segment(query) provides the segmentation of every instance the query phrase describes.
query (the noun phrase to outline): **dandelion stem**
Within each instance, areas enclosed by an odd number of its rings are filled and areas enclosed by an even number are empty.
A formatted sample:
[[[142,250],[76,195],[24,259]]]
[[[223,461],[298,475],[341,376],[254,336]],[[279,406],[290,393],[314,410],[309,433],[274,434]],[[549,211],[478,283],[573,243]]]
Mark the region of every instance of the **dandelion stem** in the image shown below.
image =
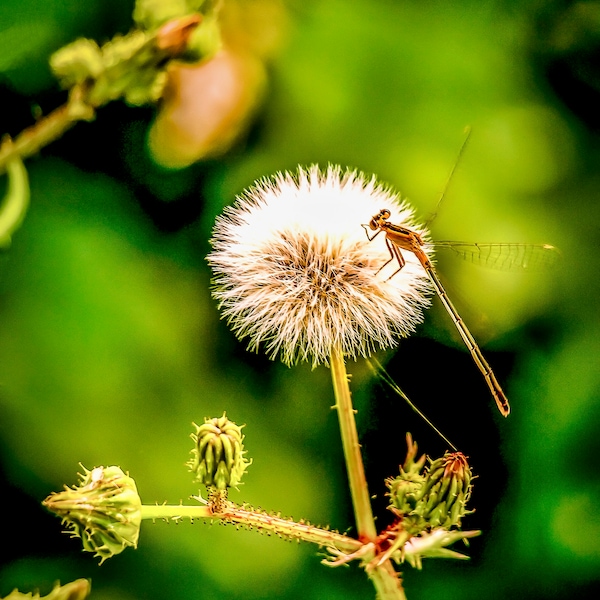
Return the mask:
[[[331,370],[339,422],[351,494],[359,538],[364,543],[376,541],[377,535],[362,458],[350,392],[348,377],[342,352],[338,349],[331,352]],[[390,560],[386,560],[380,565],[367,571],[377,591],[377,599],[382,600],[407,600],[399,578]],[[364,556],[363,562],[367,563],[374,557],[374,552]]]
[[[341,351],[333,350],[331,357],[331,371],[337,410],[349,482],[359,539],[365,542],[374,540],[377,536],[364,469],[352,403],[345,363]]]

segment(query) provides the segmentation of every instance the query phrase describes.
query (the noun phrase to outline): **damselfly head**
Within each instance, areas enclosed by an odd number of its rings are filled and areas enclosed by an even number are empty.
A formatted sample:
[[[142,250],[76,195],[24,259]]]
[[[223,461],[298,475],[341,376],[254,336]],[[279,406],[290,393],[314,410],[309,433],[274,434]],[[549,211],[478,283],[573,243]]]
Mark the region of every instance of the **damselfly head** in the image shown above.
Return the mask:
[[[379,229],[384,222],[391,216],[391,212],[387,209],[381,209],[378,214],[374,215],[370,221],[369,226],[371,230],[375,230]]]

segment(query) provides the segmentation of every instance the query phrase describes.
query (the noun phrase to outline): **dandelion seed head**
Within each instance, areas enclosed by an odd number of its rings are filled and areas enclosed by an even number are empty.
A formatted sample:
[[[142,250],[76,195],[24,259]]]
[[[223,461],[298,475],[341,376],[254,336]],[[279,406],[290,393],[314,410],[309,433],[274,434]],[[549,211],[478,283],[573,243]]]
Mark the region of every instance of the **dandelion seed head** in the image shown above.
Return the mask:
[[[362,226],[384,207],[391,211],[390,221],[410,227],[427,240],[429,233],[415,223],[413,210],[394,192],[376,180],[359,172],[331,166],[322,171],[316,165],[260,180],[247,190],[217,219],[211,242],[213,249],[207,259],[214,273],[213,293],[225,318],[238,338],[248,340],[249,350],[264,349],[270,358],[279,358],[288,365],[309,360],[314,366],[327,362],[334,348],[349,357],[368,356],[375,350],[395,346],[399,337],[409,334],[422,319],[423,309],[427,307],[432,290],[428,277],[413,253],[403,252],[406,263],[402,270],[390,279],[399,266],[394,262],[377,274],[382,265],[391,258],[382,233],[370,242]]]

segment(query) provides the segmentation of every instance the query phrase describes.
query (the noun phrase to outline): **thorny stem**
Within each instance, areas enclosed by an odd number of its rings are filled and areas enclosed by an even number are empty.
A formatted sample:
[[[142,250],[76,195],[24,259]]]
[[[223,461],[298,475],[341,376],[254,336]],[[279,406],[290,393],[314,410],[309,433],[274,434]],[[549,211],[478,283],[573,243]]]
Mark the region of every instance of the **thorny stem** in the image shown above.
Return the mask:
[[[359,539],[366,542],[375,540],[377,534],[375,526],[360,448],[348,380],[344,359],[341,351],[333,350],[331,357],[331,371],[339,423],[351,494],[354,510]]]
[[[142,519],[166,519],[176,521],[186,518],[195,519],[212,519],[235,523],[280,535],[284,537],[296,539],[312,543],[325,547],[333,547],[345,553],[354,553],[364,545],[360,542],[350,537],[305,523],[292,521],[281,517],[238,507],[232,504],[228,504],[219,512],[215,512],[210,506],[158,505],[142,505]]]
[[[360,448],[348,380],[344,359],[341,350],[337,349],[331,353],[331,371],[337,410],[351,494],[359,538],[363,543],[374,542],[377,536]],[[403,588],[391,561],[387,560],[367,572],[377,591],[378,600],[406,600]],[[368,564],[375,554],[374,550],[364,555],[363,562]]]
[[[399,575],[395,570],[389,559],[368,572],[369,576],[372,581],[377,592],[377,600],[407,600]]]
[[[169,505],[141,505],[141,519],[163,519],[177,522],[183,519],[211,519],[241,525],[276,534],[286,538],[301,540],[327,548],[333,548],[346,555],[357,554],[373,544],[366,544],[342,534],[301,522],[296,522],[280,517],[235,506],[231,503],[227,503],[222,511],[216,512],[209,506]],[[378,600],[406,600],[400,581],[390,561],[385,561],[383,564],[367,571],[378,593]],[[375,556],[372,550],[363,554],[364,563],[368,563]]]

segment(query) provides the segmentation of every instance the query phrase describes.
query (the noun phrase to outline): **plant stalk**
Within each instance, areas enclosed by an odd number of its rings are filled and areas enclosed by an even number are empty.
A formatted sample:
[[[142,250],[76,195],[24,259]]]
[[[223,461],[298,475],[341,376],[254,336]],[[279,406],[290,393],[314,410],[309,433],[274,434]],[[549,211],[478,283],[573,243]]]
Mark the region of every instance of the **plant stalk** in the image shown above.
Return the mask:
[[[351,494],[359,540],[365,542],[374,541],[377,536],[366,479],[355,420],[355,412],[353,408],[344,358],[341,351],[332,351],[331,360],[331,371],[339,423]]]
[[[317,527],[307,523],[297,522],[277,516],[238,507],[230,503],[222,511],[216,512],[209,506],[163,505],[142,505],[141,512],[142,519],[161,519],[179,521],[186,518],[192,519],[211,519],[244,525],[257,530],[270,532],[283,537],[296,539],[316,544],[323,547],[333,547],[344,553],[351,554],[361,549],[363,544],[357,540],[330,530]]]
[[[377,535],[362,458],[355,418],[355,411],[352,404],[348,375],[345,366],[345,362],[341,350],[337,349],[331,353],[331,372],[342,441],[359,540],[365,544],[376,542]],[[377,592],[377,600],[407,600],[398,574],[390,561],[386,560],[380,565],[366,570]],[[367,565],[375,557],[375,549],[363,556],[363,565]]]

